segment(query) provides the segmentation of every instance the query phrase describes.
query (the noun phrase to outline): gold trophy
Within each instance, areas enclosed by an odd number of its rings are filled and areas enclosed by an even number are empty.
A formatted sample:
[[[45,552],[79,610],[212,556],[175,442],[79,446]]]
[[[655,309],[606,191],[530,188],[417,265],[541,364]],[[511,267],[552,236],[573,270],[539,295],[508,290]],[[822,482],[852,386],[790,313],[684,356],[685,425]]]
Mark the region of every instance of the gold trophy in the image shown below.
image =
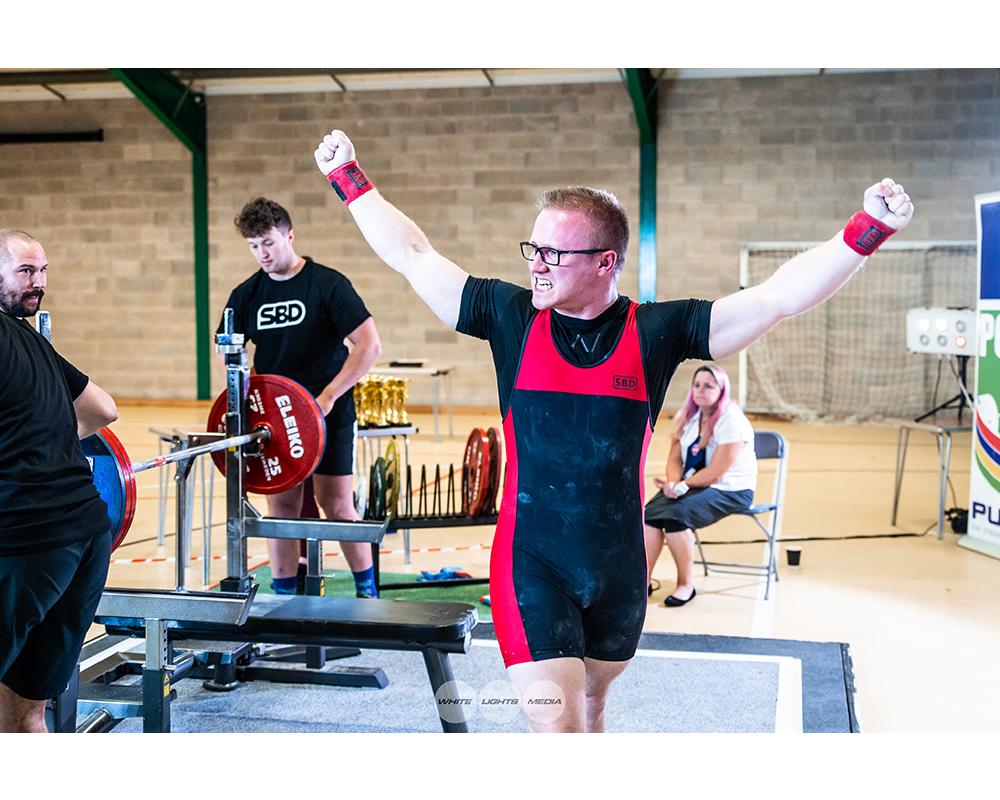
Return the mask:
[[[371,374],[362,378],[354,388],[354,394],[358,424],[361,428],[406,426],[410,424],[405,406],[407,399],[409,379],[401,379],[375,374]]]

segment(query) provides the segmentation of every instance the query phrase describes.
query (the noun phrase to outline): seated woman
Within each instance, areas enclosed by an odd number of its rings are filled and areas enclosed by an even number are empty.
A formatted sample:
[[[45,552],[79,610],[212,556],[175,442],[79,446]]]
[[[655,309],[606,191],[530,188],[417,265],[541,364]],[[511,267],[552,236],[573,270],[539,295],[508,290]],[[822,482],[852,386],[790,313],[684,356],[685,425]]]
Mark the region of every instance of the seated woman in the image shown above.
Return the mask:
[[[677,579],[675,590],[664,600],[667,607],[683,606],[696,596],[693,579],[695,544],[692,528],[701,529],[730,514],[745,510],[752,505],[757,475],[757,465],[753,447],[754,433],[750,422],[731,398],[729,377],[720,366],[704,365],[695,372],[687,398],[675,417],[665,479],[653,479],[660,490],[645,507],[645,541],[649,581],[665,540],[676,565]]]

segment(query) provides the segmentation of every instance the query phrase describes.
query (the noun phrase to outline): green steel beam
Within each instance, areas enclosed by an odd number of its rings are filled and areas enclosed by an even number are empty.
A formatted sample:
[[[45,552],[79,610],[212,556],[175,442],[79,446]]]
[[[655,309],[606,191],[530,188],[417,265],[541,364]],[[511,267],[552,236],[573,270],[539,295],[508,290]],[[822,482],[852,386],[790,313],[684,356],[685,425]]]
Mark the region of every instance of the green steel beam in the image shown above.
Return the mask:
[[[626,83],[633,106],[640,137],[639,224],[639,255],[638,278],[639,302],[656,301],[657,254],[656,249],[657,151],[657,82],[648,69],[629,68],[624,70]]]
[[[194,241],[194,290],[195,298],[197,399],[210,399],[211,341],[209,313],[208,202],[206,112],[204,95],[190,90],[167,71],[159,69],[111,69],[111,73],[123,83],[171,132],[192,153]]]

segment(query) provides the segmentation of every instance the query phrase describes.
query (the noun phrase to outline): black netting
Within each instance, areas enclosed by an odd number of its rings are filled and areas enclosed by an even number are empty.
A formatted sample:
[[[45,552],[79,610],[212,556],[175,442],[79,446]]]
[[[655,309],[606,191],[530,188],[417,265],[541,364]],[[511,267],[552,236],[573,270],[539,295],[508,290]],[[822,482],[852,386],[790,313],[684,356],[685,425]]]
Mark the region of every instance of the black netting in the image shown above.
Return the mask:
[[[933,406],[938,360],[936,356],[911,353],[906,346],[905,313],[913,307],[976,307],[976,247],[971,244],[883,250],[871,257],[865,266],[833,299],[803,315],[784,322],[747,350],[747,410],[781,414],[801,419],[836,418],[912,417]],[[760,283],[801,250],[760,248],[749,251],[749,285]],[[950,374],[945,367],[938,393],[952,389]]]

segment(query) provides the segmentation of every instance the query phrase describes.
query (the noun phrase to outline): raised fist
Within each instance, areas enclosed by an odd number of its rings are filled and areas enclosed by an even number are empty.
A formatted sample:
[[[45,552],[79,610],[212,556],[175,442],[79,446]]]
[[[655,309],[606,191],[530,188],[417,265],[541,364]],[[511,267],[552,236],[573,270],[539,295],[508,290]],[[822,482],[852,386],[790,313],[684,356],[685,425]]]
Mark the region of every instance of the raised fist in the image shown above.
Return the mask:
[[[344,132],[340,130],[334,130],[325,136],[313,154],[318,168],[325,176],[337,168],[355,159],[355,152],[353,144]]]
[[[890,178],[885,178],[880,182],[868,188],[864,193],[863,208],[866,213],[890,227],[899,230],[905,227],[912,218],[914,208],[913,204],[901,185],[897,184]]]

